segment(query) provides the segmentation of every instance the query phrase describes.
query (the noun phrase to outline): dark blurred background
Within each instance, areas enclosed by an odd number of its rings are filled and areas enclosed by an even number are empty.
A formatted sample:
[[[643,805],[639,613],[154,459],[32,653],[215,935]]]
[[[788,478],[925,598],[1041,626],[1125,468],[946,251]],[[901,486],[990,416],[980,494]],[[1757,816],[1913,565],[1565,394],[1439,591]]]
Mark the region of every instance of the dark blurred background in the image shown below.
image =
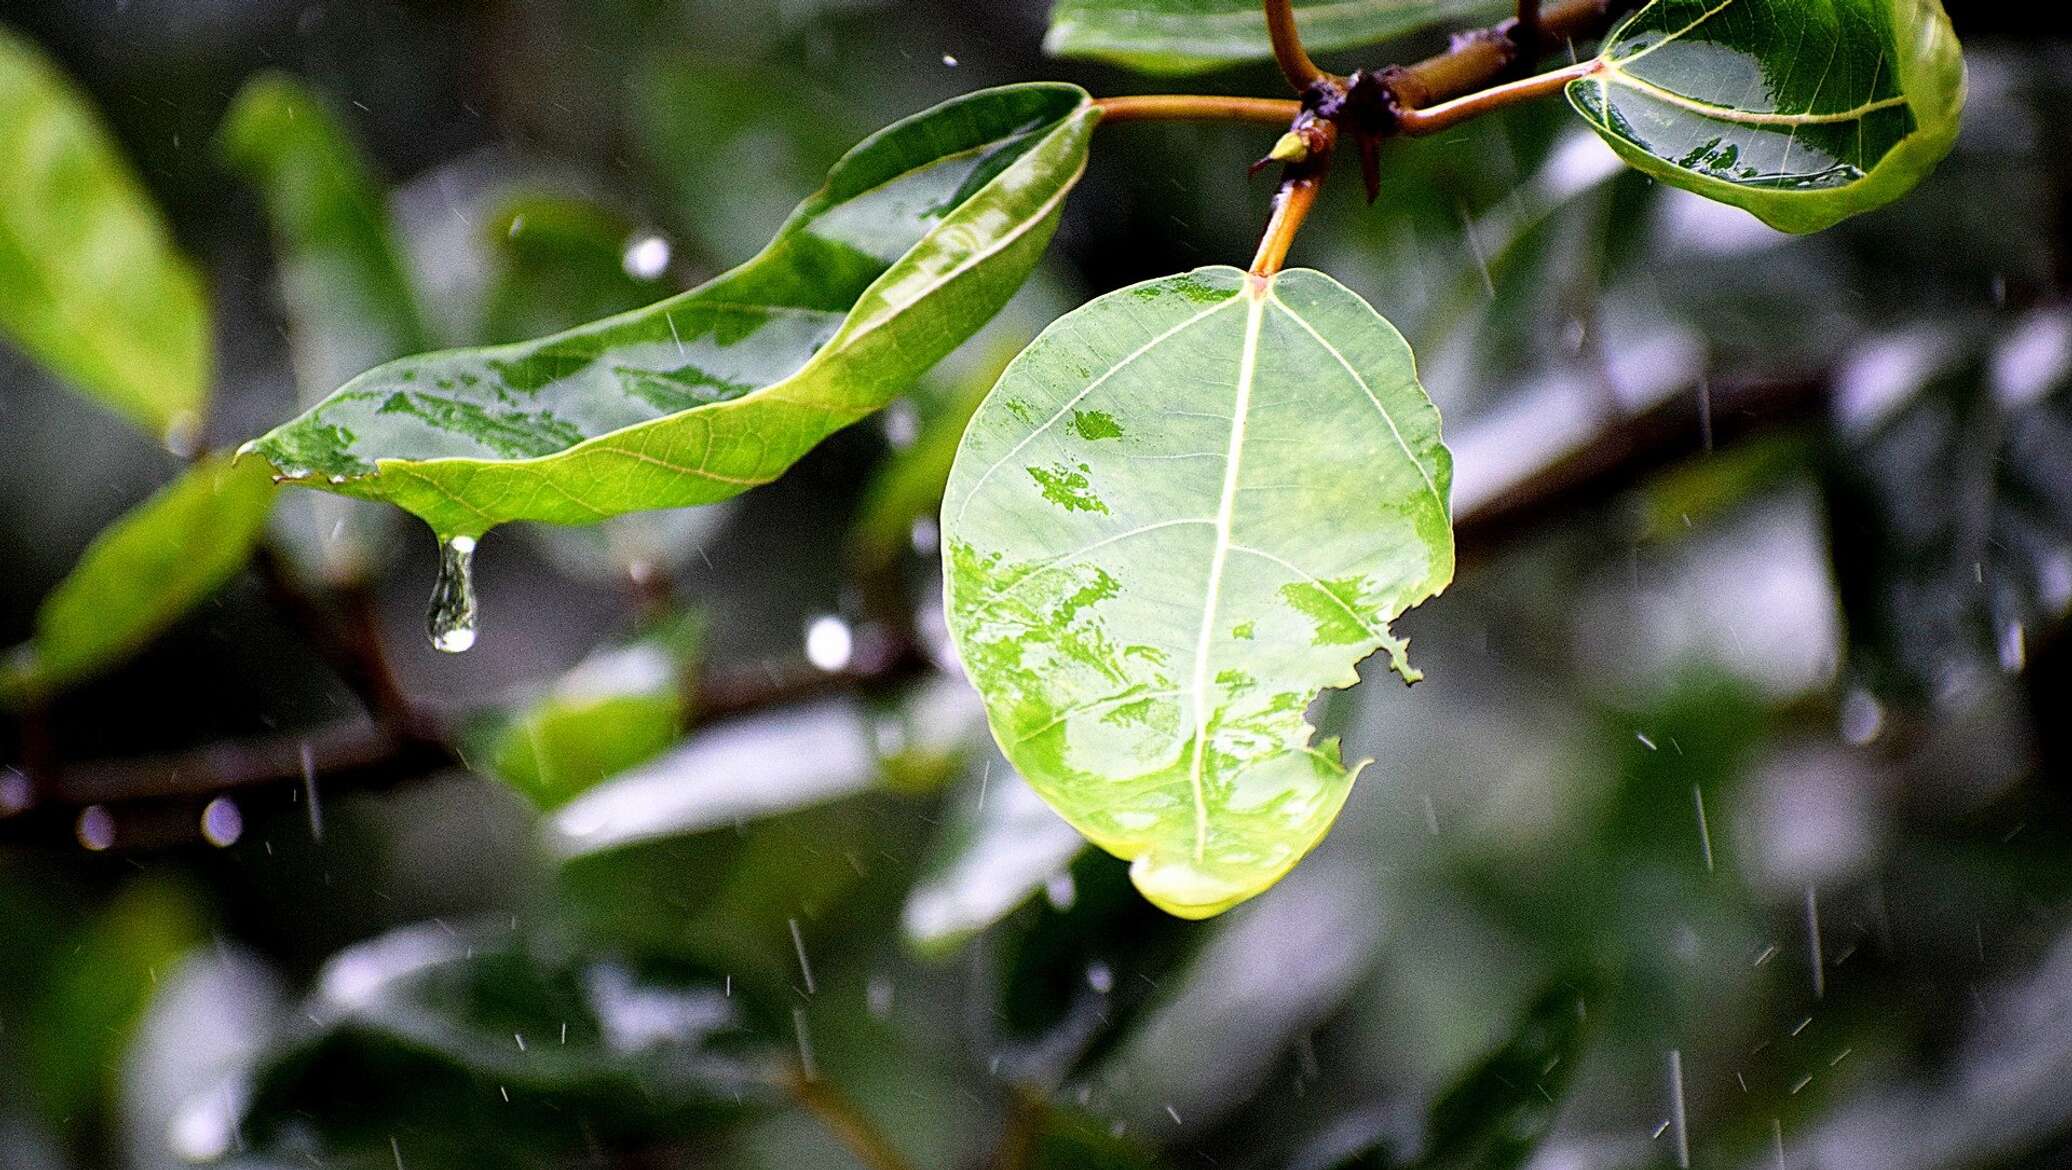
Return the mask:
[[[1463,574],[1449,593],[1403,621],[1428,681],[1410,691],[1382,677],[1320,703],[1321,723],[1371,766],[1325,845],[1273,892],[1213,923],[1181,924],[1140,903],[1115,860],[1079,852],[991,752],[962,682],[935,669],[715,721],[585,793],[537,791],[498,735],[546,701],[619,685],[658,614],[697,624],[699,669],[772,673],[869,649],[856,564],[882,549],[925,637],[940,593],[926,518],[876,509],[869,496],[1042,325],[1089,297],[1139,279],[1250,256],[1270,188],[1243,175],[1273,136],[1253,128],[1128,126],[1104,130],[1048,260],[1013,306],[899,407],[828,442],[779,483],[723,506],[585,532],[501,530],[482,549],[483,641],[464,657],[437,655],[421,633],[434,542],[400,521],[380,538],[373,618],[405,689],[465,734],[461,767],[402,767],[239,787],[232,833],[196,799],[107,805],[118,847],[101,851],[75,807],[0,818],[0,1167],[254,1167],[865,1166],[854,1127],[884,1135],[915,1166],[2007,1168],[2072,1165],[2072,426],[2072,22],[2054,7],[1953,2],[1972,76],[1965,136],[1942,170],[1898,206],[1805,239],[1626,174],[1563,108],[1527,109],[1389,149],[1376,207],[1342,174],[1294,254],[1358,290],[1411,337],[1455,453]],[[752,255],[845,148],[888,121],[986,84],[1062,77],[1106,95],[1175,85],[1042,55],[1042,0],[523,0],[401,3],[250,0],[0,0],[0,22],[53,55],[98,106],[212,290],[219,357],[211,441],[232,446],[296,411],[295,342],[264,209],[214,146],[225,111],[253,73],[285,70],[320,93],[380,175],[433,332],[442,344],[558,327],[691,285]],[[207,747],[351,727],[363,713],[256,574],[245,574],[129,663],[25,722],[0,721],[0,762],[215,761]],[[98,531],[174,474],[178,460],[0,346],[0,644],[28,637],[37,605]],[[532,285],[510,224],[538,201],[591,213],[625,268],[587,283],[551,256]],[[1278,95],[1264,64],[1177,83],[1190,90]],[[1443,48],[1437,35],[1327,60],[1378,65]]]

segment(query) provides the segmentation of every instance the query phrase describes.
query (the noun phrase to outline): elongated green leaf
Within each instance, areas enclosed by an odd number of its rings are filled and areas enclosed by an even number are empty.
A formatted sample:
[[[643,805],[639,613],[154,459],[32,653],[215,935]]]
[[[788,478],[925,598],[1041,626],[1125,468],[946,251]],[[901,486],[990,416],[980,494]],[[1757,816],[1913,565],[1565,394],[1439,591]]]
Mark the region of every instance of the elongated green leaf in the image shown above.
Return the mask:
[[[293,480],[399,505],[426,519],[441,536],[475,536],[509,519],[583,523],[634,510],[710,503],[773,479],[825,436],[880,407],[998,310],[1033,267],[1084,164],[1087,137],[1098,115],[1083,91],[1063,84],[991,89],[950,102],[879,132],[846,157],[758,258],[698,289],[639,311],[532,343],[408,359],[365,374],[302,417],[247,446]]]
[[[1812,232],[1899,199],[1940,162],[1956,140],[1966,88],[1961,50],[1939,0],[1651,0],[1611,32],[1592,75],[1569,84],[1569,101],[1628,163],[1665,182],[1747,210],[1781,231]]]
[[[0,29],[0,334],[90,395],[177,446],[195,439],[208,393],[212,355],[209,310],[202,283],[169,239],[159,214],[84,97],[34,47]]]
[[[212,456],[197,462],[178,479],[127,514],[96,539],[74,569],[44,603],[38,615],[34,640],[15,651],[0,672],[0,695],[13,700],[49,692],[98,671],[138,648],[212,593],[244,565],[263,531],[275,493],[264,468],[256,464],[233,465],[229,458]]]
[[[1358,661],[1384,646],[1405,678],[1416,678],[1386,623],[1449,583],[1454,561],[1448,501],[1452,465],[1405,342],[1358,297],[1318,272],[1298,271],[1259,281],[1233,269],[1209,268],[1112,293],[1061,319],[1010,367],[974,419],[953,471],[942,514],[950,628],[1005,753],[1036,790],[1096,844],[1132,862],[1133,881],[1156,904],[1184,917],[1210,916],[1268,888],[1321,839],[1351,788],[1334,740],[1312,747],[1305,709],[1319,689],[1353,685]]]
[[[1198,72],[1238,62],[1269,59],[1272,51],[1261,6],[1256,0],[1055,0],[1045,49],[1056,56],[1101,58],[1145,72],[1171,74]],[[1305,45],[1314,50],[1353,48],[1448,23],[1465,24],[1505,10],[1503,0],[1297,0],[1294,9]]]
[[[312,401],[369,367],[428,347],[431,341],[389,221],[386,200],[345,129],[320,99],[292,77],[268,74],[248,83],[232,106],[221,133],[221,148],[234,167],[262,195],[270,218],[293,339],[298,382]]]
[[[300,402],[309,407],[350,377],[374,365],[428,348],[432,341],[390,221],[386,199],[344,126],[324,103],[297,80],[270,73],[248,83],[227,114],[218,144],[230,163],[262,196],[270,222]],[[306,494],[280,510],[280,528],[297,561],[320,576],[336,580],[364,576],[382,544],[386,511],[350,501]]]

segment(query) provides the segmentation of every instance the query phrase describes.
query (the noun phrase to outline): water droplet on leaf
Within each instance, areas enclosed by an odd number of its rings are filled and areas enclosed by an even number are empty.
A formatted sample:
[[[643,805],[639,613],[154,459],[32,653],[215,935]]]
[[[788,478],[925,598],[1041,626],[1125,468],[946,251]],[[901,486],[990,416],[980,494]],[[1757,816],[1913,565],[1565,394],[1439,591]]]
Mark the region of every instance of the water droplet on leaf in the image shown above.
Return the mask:
[[[469,537],[452,537],[441,542],[439,572],[432,595],[427,621],[427,628],[431,644],[437,649],[450,654],[468,651],[476,641],[477,608],[472,575],[472,559],[477,541]]]

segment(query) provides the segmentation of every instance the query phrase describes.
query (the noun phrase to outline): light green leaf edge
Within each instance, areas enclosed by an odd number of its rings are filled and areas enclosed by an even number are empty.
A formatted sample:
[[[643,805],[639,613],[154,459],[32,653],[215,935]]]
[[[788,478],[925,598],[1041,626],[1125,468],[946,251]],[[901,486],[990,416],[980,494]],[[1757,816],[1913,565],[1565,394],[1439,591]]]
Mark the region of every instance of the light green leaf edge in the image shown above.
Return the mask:
[[[1818,0],[1823,7],[1888,7],[1900,87],[1916,123],[1861,179],[1837,188],[1790,190],[1731,181],[1698,171],[1645,149],[1617,126],[1611,113],[1610,88],[1621,85],[1690,111],[1693,123],[1791,125],[1795,115],[1770,111],[1741,111],[1704,103],[1639,79],[1627,67],[1634,60],[1691,30],[1649,30],[1644,23],[1664,10],[1664,0],[1651,0],[1610,31],[1592,74],[1570,83],[1566,92],[1572,108],[1631,166],[1670,185],[1750,212],[1771,227],[1797,234],[1813,233],[1900,199],[1930,173],[1952,149],[1959,134],[1968,85],[1962,50],[1940,0]],[[1773,3],[1777,0],[1714,0],[1699,19],[1710,20],[1737,4]],[[1822,122],[1836,121],[1835,113],[1814,115]],[[1636,35],[1656,31],[1664,33],[1635,42]],[[1765,61],[1758,64],[1768,69],[1780,63]]]
[[[981,90],[894,124],[861,143],[844,161],[962,105],[1020,91],[1069,94],[1077,104],[1044,131],[1044,137],[941,220],[863,291],[830,339],[791,375],[749,393],[595,436],[546,456],[496,461],[473,458],[378,459],[374,474],[324,474],[298,463],[296,432],[315,412],[245,444],[238,454],[265,457],[285,481],[393,503],[423,518],[442,539],[477,536],[514,519],[585,525],[627,511],[711,504],[773,480],[826,436],[879,409],[999,310],[1034,267],[1055,230],[1064,201],[1084,170],[1089,139],[1100,114],[1085,91],[1071,85],[1040,83]],[[752,275],[822,210],[826,189],[800,206],[763,254],[705,285],[656,305],[533,343],[474,352],[525,358],[563,338],[575,338],[642,318],[659,317]],[[405,360],[356,378],[340,395],[388,375]]]
[[[227,456],[207,456],[96,537],[73,570],[41,605],[32,642],[15,649],[0,672],[0,697],[14,704],[36,699],[90,676],[134,652],[215,591],[245,564],[263,533],[275,493],[262,465],[234,465]]]
[[[1103,60],[1145,73],[1179,76],[1272,57],[1272,50],[1261,6],[1256,0],[1056,0],[1043,48],[1052,56]],[[1365,46],[1442,25],[1467,23],[1505,11],[1501,0],[1310,0],[1293,6],[1306,47],[1318,52]]]
[[[202,281],[175,248],[158,210],[84,96],[33,45],[0,29],[0,334],[87,395],[134,421],[169,446],[184,447],[196,440],[208,399],[213,357],[210,310]]]
[[[1091,842],[1132,863],[1131,878],[1150,901],[1181,917],[1207,918],[1271,887],[1327,833],[1358,772],[1341,766],[1335,739],[1313,746],[1305,710],[1320,689],[1353,686],[1358,662],[1382,647],[1406,679],[1418,678],[1385,623],[1443,589],[1452,579],[1451,462],[1406,341],[1360,298],[1321,273],[1293,270],[1262,281],[1230,268],[1208,268],[1110,293],[1056,322],[1010,366],[968,429],[945,499],[942,524],[948,626],[1005,755],[1040,794]],[[1272,445],[1287,482],[1245,480],[1245,455]],[[1207,529],[1209,560],[1198,581],[1187,567]],[[1228,387],[1237,424],[1217,412],[1218,390]],[[1297,565],[1330,557],[1320,572]],[[1171,546],[1143,551],[1148,536]]]

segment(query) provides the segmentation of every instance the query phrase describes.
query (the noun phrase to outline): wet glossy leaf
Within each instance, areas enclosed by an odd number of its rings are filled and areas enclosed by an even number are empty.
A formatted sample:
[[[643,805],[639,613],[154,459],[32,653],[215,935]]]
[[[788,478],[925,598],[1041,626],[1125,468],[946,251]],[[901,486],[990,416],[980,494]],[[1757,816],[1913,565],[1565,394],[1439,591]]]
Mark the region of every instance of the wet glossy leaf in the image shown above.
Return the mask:
[[[212,456],[195,463],[182,476],[121,518],[90,545],[76,567],[42,604],[33,641],[16,649],[0,671],[0,695],[16,700],[56,690],[103,669],[142,646],[218,588],[244,565],[263,533],[275,493],[264,466],[250,462],[234,466],[227,457]]]
[[[1946,155],[1956,140],[1965,93],[1965,69],[1959,46],[1939,0],[1654,0],[1635,11],[1608,35],[1595,73],[1568,86],[1569,101],[1630,164],[1665,182],[1747,210],[1776,228],[1797,233],[1816,231],[1904,196]]]
[[[392,229],[386,198],[343,124],[313,92],[286,75],[268,74],[246,84],[227,115],[218,143],[229,164],[260,194],[269,220],[300,403],[311,406],[351,376],[379,363],[426,349],[433,343]],[[285,501],[279,516],[284,543],[302,566],[330,580],[363,576],[380,552],[387,515],[362,503],[303,493]]]
[[[443,536],[474,536],[510,519],[584,524],[629,511],[710,503],[773,479],[825,436],[882,406],[1002,306],[1034,265],[1081,170],[1095,113],[1083,90],[1061,84],[983,90],[882,130],[846,157],[758,258],[700,288],[648,308],[532,343],[408,359],[364,374],[307,414],[249,445],[292,479],[352,495],[389,500],[424,518]]]
[[[1233,269],[1209,268],[1132,287],[1099,299],[1058,322],[1009,367],[968,430],[945,500],[943,527],[950,627],[1007,756],[1043,797],[1096,844],[1133,862],[1132,877],[1150,900],[1184,917],[1211,916],[1269,887],[1322,838],[1351,788],[1334,740],[1312,746],[1305,710],[1319,689],[1356,683],[1355,664],[1384,646],[1399,673],[1416,678],[1386,623],[1450,582],[1454,560],[1448,503],[1452,463],[1402,337],[1355,295],[1318,272],[1296,271],[1258,282]]]
[[[1072,892],[1071,864],[1085,846],[1078,833],[1057,817],[997,753],[984,752],[924,865],[922,875],[907,897],[902,925],[909,944],[926,954],[946,950],[1011,913],[1047,887]]]
[[[212,354],[208,303],[200,279],[174,247],[159,214],[86,99],[36,48],[0,29],[0,335],[95,398],[177,446],[195,440],[208,395]]]
[[[600,650],[554,683],[550,691],[500,721],[485,739],[482,764],[542,808],[557,808],[607,778],[653,759],[681,736],[689,711],[688,682],[701,638],[700,622],[677,622],[629,644]]]
[[[1197,72],[1238,62],[1269,59],[1271,47],[1261,6],[1254,0],[1055,0],[1045,49],[1058,56],[1100,58],[1147,72],[1172,74]],[[1500,0],[1297,0],[1294,8],[1305,45],[1314,50],[1353,48],[1443,24],[1464,25],[1505,10]]]

